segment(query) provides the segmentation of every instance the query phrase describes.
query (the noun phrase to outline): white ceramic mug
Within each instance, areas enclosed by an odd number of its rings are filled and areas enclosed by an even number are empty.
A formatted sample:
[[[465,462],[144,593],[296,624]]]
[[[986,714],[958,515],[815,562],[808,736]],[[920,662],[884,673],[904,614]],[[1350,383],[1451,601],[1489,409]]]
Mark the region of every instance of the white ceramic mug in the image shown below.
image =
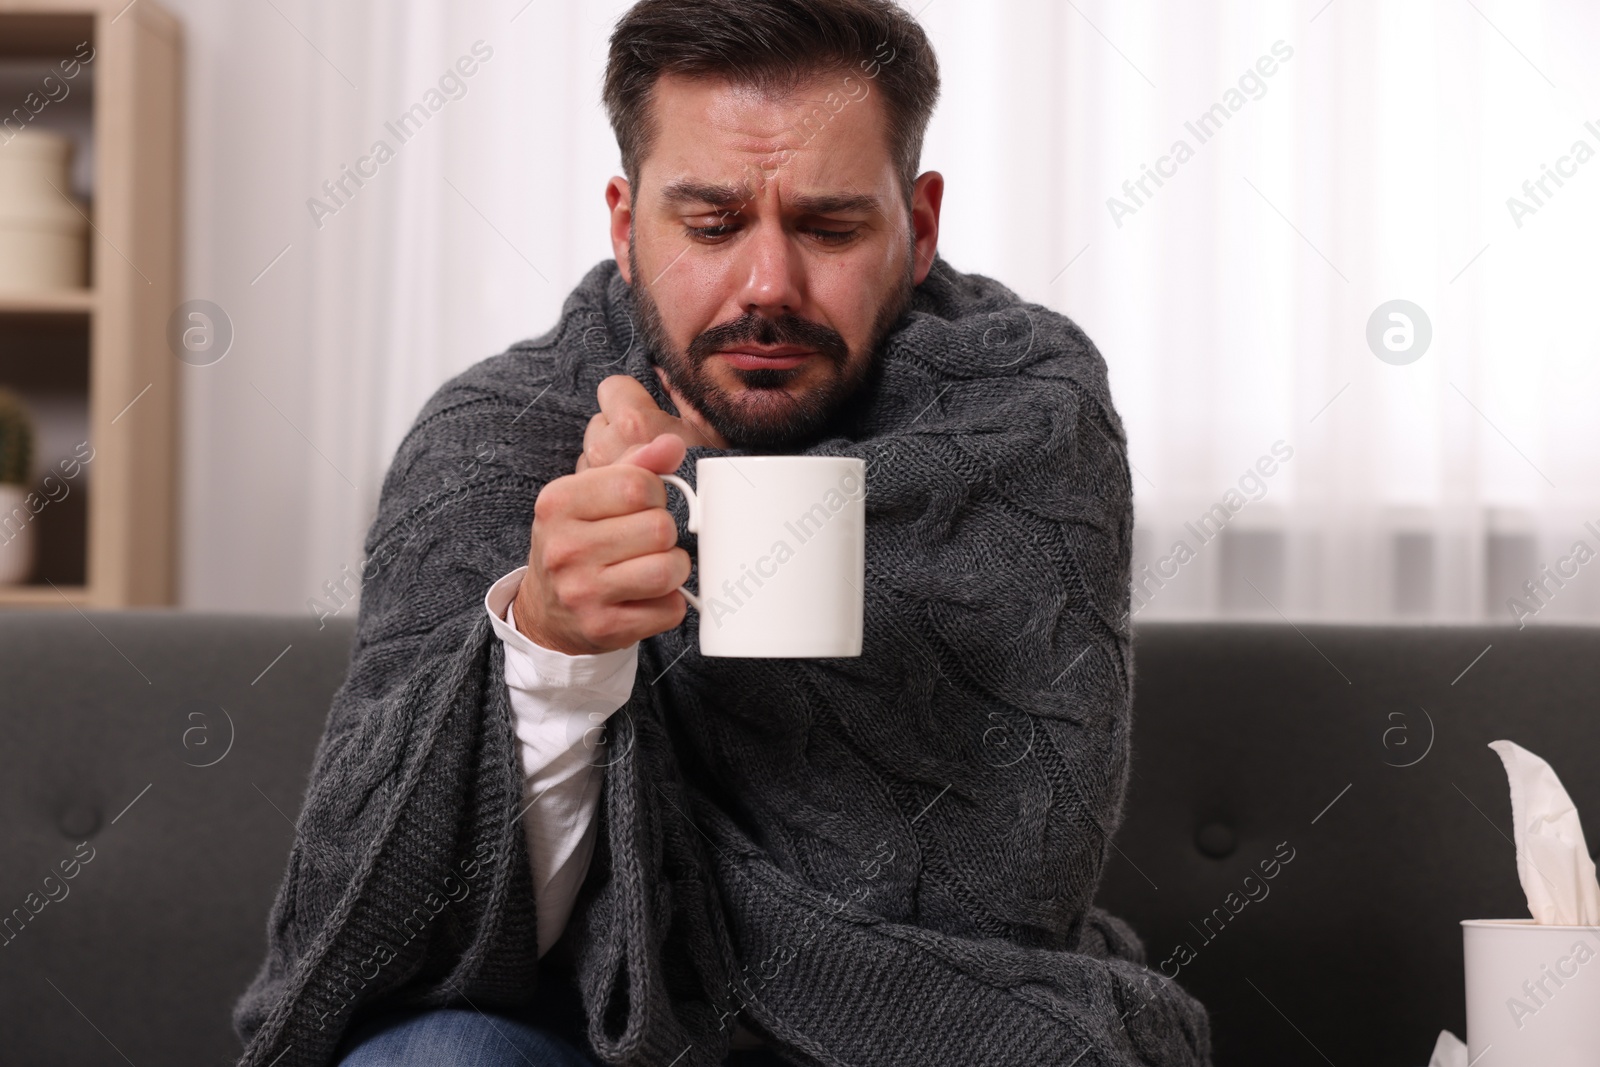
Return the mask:
[[[697,491],[676,475],[664,475],[662,480],[684,492],[688,507],[688,529],[698,535],[699,594],[679,589],[700,614],[699,641],[703,656],[796,658],[860,656],[862,650],[865,554],[865,460],[849,457],[756,456],[704,458],[696,464]]]
[[[1540,925],[1531,920],[1463,920],[1465,976],[1469,1059],[1478,1067],[1589,1067],[1600,1063],[1600,927]]]

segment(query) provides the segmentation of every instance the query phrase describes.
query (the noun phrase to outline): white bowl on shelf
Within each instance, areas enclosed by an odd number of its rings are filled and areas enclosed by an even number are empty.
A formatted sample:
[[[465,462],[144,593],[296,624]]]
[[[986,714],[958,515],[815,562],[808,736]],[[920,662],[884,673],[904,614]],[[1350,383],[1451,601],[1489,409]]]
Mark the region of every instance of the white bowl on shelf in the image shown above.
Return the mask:
[[[73,144],[69,137],[48,131],[31,129],[14,133],[9,141],[0,139],[0,292],[30,292],[81,289],[87,285],[87,242],[88,222],[83,205],[71,195],[69,178]]]

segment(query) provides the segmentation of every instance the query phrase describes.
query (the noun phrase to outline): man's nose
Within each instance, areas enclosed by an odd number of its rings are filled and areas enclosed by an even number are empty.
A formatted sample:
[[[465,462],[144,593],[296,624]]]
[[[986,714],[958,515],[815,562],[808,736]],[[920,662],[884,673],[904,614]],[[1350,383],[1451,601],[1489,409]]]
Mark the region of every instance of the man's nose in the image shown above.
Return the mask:
[[[775,317],[787,313],[797,313],[804,302],[804,262],[792,236],[781,223],[763,220],[751,232],[740,248],[742,278],[739,305],[746,310],[758,310]]]

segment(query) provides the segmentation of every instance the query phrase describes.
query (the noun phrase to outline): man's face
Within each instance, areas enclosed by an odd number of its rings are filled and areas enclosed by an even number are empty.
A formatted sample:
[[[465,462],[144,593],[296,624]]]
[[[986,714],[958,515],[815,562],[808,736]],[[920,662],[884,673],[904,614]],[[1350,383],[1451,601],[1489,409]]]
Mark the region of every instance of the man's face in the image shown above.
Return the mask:
[[[639,190],[617,177],[607,189],[618,261],[626,244],[626,271],[645,338],[672,391],[735,448],[789,448],[816,436],[869,377],[883,342],[903,314],[933,261],[943,178],[931,172],[919,178],[908,214],[889,151],[881,94],[860,72],[822,76],[779,101],[723,81],[666,76],[659,80],[653,105],[658,137],[639,174]]]

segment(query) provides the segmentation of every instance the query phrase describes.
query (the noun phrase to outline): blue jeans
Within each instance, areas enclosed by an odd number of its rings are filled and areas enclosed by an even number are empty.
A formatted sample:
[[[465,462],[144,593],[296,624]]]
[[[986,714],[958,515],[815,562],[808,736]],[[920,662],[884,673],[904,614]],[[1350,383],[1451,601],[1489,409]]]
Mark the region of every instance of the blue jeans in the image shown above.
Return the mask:
[[[341,1048],[340,1067],[551,1067],[598,1067],[599,1061],[589,1055],[586,1045],[580,1048],[554,1026],[483,1013],[476,1010],[451,1008],[386,1015],[369,1020],[352,1029]]]
[[[346,1036],[337,1053],[339,1067],[602,1067],[574,1018],[546,1011],[524,1020],[464,1008],[387,1013],[356,1024]],[[783,1067],[783,1061],[768,1049],[731,1052],[724,1062],[731,1067]]]

